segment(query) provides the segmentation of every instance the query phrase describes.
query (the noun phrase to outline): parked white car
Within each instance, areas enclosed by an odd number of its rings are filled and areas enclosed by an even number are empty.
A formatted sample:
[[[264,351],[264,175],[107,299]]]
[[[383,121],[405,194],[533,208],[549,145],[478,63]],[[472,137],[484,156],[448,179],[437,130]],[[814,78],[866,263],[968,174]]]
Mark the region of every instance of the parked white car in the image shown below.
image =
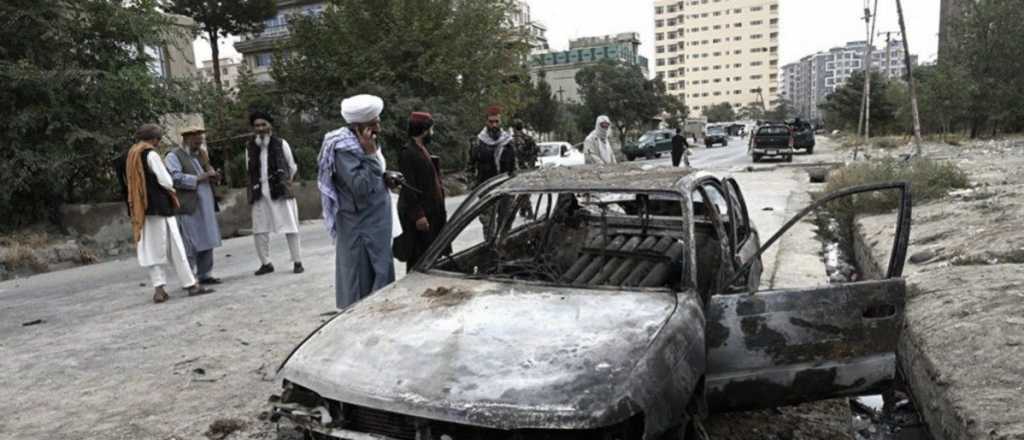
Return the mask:
[[[565,166],[575,166],[585,164],[584,154],[567,142],[543,142],[538,144],[539,150],[537,164],[538,168],[545,168]]]

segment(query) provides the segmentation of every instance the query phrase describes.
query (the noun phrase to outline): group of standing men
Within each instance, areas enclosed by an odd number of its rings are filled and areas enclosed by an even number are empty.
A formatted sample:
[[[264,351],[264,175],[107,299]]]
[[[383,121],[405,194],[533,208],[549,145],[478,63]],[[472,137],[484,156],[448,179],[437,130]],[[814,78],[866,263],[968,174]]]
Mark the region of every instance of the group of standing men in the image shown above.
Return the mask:
[[[342,101],[340,111],[347,125],[326,134],[318,158],[318,182],[325,226],[336,245],[336,306],[342,310],[395,280],[393,258],[397,249],[410,269],[415,266],[446,224],[445,193],[439,159],[431,154],[434,120],[429,112],[412,112],[407,122],[409,141],[398,155],[401,180],[387,171],[387,162],[377,142],[384,104],[380,97],[359,94]],[[172,265],[189,296],[214,292],[206,286],[223,282],[213,275],[213,250],[221,245],[213,186],[220,181],[220,174],[210,165],[202,128],[192,128],[183,132],[183,148],[175,148],[162,159],[156,151],[164,134],[158,125],[148,124],[141,127],[121,169],[140,265],[148,268],[154,289],[154,303],[167,301],[164,265]],[[297,204],[290,185],[298,170],[288,142],[272,133],[273,119],[268,113],[254,112],[249,117],[254,133],[246,148],[248,199],[251,207],[256,253],[261,265],[254,275],[264,275],[274,271],[269,248],[269,233],[285,234],[295,273],[302,273]],[[526,133],[522,121],[514,121],[512,133],[502,130],[502,108],[493,105],[486,110],[486,123],[472,147],[470,157],[479,185],[497,175],[535,168],[539,150],[535,141]],[[587,164],[616,164],[609,139],[610,119],[601,115],[583,144]],[[497,216],[511,214],[513,206],[498,206],[497,211],[481,217],[486,237],[492,235]],[[393,244],[391,190],[401,186],[396,214],[403,233]]]
[[[137,130],[134,144],[123,158],[123,163],[118,167],[130,216],[139,265],[148,270],[154,290],[153,301],[161,304],[170,298],[166,288],[165,266],[171,266],[190,297],[214,292],[208,285],[222,284],[222,280],[213,275],[213,250],[221,245],[221,236],[217,218],[219,207],[212,187],[220,182],[221,176],[211,165],[204,144],[204,130],[199,127],[190,127],[182,131],[182,146],[174,148],[162,158],[157,150],[164,136],[162,129],[156,124],[145,124]],[[248,197],[251,208],[256,252],[261,264],[255,275],[263,275],[274,271],[269,252],[269,233],[282,233],[286,235],[294,266],[292,272],[303,273],[298,232],[298,210],[289,186],[297,170],[288,142],[272,134],[273,119],[266,113],[256,112],[249,117],[255,134],[247,145]]]

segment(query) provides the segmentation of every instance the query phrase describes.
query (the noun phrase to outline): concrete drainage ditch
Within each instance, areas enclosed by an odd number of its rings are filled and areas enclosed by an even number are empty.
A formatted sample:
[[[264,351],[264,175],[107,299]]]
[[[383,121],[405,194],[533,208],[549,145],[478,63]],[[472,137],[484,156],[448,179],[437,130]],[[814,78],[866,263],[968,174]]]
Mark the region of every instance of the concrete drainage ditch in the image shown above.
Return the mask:
[[[890,395],[873,395],[849,399],[850,411],[850,433],[855,440],[932,440],[927,428],[915,407],[905,384],[901,381]],[[857,258],[853,230],[853,220],[836,216],[832,211],[820,210],[813,219],[817,227],[817,239],[821,242],[823,263],[824,263],[829,284],[855,282],[865,279],[865,275]]]

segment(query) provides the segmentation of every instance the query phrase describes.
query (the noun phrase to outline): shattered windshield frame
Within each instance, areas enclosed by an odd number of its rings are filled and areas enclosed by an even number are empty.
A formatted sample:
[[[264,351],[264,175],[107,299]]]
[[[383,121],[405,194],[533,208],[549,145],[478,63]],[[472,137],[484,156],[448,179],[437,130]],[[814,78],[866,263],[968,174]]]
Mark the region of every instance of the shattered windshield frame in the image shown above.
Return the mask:
[[[510,191],[486,195],[458,213],[435,241],[414,270],[447,276],[501,282],[526,283],[562,287],[622,290],[679,291],[691,287],[689,272],[693,255],[691,251],[692,231],[689,198],[676,191],[656,190],[617,191],[613,190],[581,191],[577,189]],[[453,244],[480,220],[481,214],[495,210],[516,214],[500,216],[490,239],[480,239],[471,246],[453,251]],[[465,262],[475,254],[491,257],[493,261],[471,265]],[[641,279],[631,269],[648,271],[651,279]],[[588,281],[585,272],[598,270]],[[666,277],[660,286],[655,286],[660,276]],[[667,263],[670,267],[667,275],[661,274]],[[535,219],[524,220],[527,214],[535,215]],[[656,266],[659,270],[656,276],[651,274]],[[531,201],[529,209],[522,201]],[[507,272],[513,268],[524,272]],[[573,222],[583,222],[570,227]]]

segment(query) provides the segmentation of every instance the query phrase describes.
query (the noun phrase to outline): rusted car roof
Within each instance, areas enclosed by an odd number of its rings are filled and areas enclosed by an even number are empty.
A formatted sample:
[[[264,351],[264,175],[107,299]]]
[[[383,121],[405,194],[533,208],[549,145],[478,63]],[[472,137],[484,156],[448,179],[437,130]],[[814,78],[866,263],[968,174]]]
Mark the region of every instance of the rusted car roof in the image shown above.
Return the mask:
[[[589,165],[573,167],[560,167],[538,170],[528,173],[518,175],[497,187],[494,192],[550,191],[555,190],[576,190],[581,192],[596,191],[611,191],[624,192],[660,190],[665,191],[678,191],[680,181],[701,173],[693,169],[672,167],[667,165],[659,166],[647,164],[638,164],[628,163],[611,165]]]

